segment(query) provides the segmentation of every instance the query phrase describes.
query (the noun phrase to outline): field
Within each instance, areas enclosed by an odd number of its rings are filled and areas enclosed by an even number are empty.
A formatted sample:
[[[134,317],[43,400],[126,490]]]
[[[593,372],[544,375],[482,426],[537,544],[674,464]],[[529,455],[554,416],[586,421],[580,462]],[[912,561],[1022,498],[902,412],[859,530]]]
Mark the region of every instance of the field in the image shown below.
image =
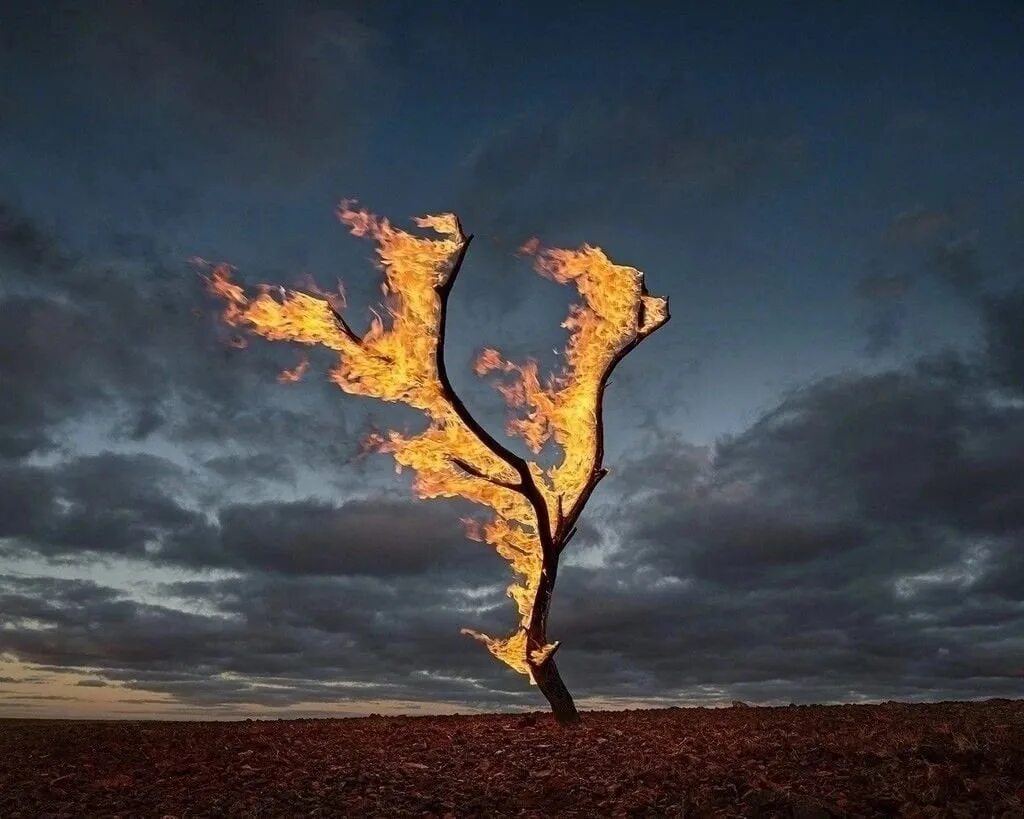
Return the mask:
[[[900,704],[768,708],[686,709],[585,713],[579,727],[562,730],[546,714],[184,723],[0,720],[0,817],[41,816],[547,816],[1024,816],[1024,700],[974,703]]]

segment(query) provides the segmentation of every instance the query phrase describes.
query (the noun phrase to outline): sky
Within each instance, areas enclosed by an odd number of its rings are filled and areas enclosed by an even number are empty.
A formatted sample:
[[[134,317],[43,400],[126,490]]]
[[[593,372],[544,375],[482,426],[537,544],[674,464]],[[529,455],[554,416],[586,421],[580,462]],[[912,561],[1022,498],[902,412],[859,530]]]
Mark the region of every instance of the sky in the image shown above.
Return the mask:
[[[781,4],[777,7],[599,3],[113,3],[6,4],[0,20],[0,388],[0,716],[214,718],[520,710],[545,706],[536,689],[458,632],[462,626],[502,635],[515,625],[508,566],[484,545],[464,539],[459,502],[419,501],[385,456],[359,454],[369,429],[416,429],[415,412],[342,393],[325,379],[331,356],[315,350],[303,381],[281,385],[276,374],[299,363],[300,349],[257,341],[236,349],[191,259],[231,262],[243,283],[344,282],[351,316],[368,316],[380,293],[370,245],[349,235],[334,215],[338,200],[351,198],[407,227],[417,215],[455,210],[475,239],[451,301],[448,362],[455,388],[492,433],[503,431],[502,398],[472,374],[473,355],[487,345],[553,367],[572,293],[535,275],[515,250],[530,236],[556,248],[591,243],[644,272],[651,292],[671,298],[673,320],[621,364],[606,394],[607,477],[595,494],[560,570],[549,626],[563,677],[582,708],[988,698],[1024,693],[1024,8],[1015,3]]]

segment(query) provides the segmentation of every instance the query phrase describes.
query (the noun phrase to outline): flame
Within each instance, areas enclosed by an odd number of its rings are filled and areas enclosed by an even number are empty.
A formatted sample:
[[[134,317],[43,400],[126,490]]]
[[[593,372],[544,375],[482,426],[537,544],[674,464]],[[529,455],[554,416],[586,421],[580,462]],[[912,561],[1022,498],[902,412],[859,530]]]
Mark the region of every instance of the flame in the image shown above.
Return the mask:
[[[618,360],[636,344],[668,320],[668,300],[647,294],[641,271],[613,263],[600,248],[584,245],[578,250],[542,249],[535,238],[522,246],[520,252],[534,257],[535,271],[561,284],[574,283],[584,302],[573,305],[562,326],[569,331],[564,367],[541,384],[535,360],[517,364],[503,360],[498,351],[487,349],[476,361],[476,372],[500,371],[509,379],[496,385],[511,409],[522,411],[510,415],[507,431],[524,439],[535,453],[552,439],[562,448],[563,461],[547,471],[542,485],[550,508],[573,510],[601,468],[601,399],[607,376]]]
[[[280,372],[277,379],[281,383],[294,383],[300,380],[308,369],[310,365],[309,359],[304,355],[299,363],[293,369],[286,369]]]
[[[224,300],[223,321],[268,339],[324,346],[339,354],[329,378],[346,393],[405,403],[422,411],[430,422],[422,433],[408,436],[393,430],[369,436],[367,448],[393,455],[397,467],[414,470],[414,491],[422,498],[463,497],[492,511],[488,521],[465,520],[468,537],[488,543],[509,563],[517,579],[507,589],[519,612],[519,626],[510,636],[495,638],[464,628],[507,665],[533,679],[531,667],[547,660],[559,644],[531,640],[530,634],[544,568],[545,544],[561,549],[591,490],[604,472],[602,467],[600,403],[608,373],[625,353],[668,319],[667,301],[647,294],[640,270],[612,263],[600,249],[586,245],[577,250],[542,249],[538,240],[529,240],[519,251],[533,257],[537,272],[561,284],[574,284],[582,298],[562,325],[569,333],[562,370],[542,380],[536,362],[508,363],[497,350],[485,349],[474,363],[477,375],[499,374],[498,386],[511,410],[507,431],[522,438],[535,453],[552,440],[562,451],[562,461],[546,470],[534,463],[518,462],[469,418],[445,382],[442,345],[448,280],[469,243],[455,215],[448,213],[415,219],[418,227],[434,232],[431,238],[411,234],[345,199],[336,213],[353,235],[374,240],[385,300],[362,335],[355,333],[342,315],[343,301],[313,289],[313,294],[263,285],[254,296],[233,282],[230,265],[215,265],[207,279],[209,290]],[[283,381],[297,380],[309,365],[306,359],[294,370],[280,374]]]

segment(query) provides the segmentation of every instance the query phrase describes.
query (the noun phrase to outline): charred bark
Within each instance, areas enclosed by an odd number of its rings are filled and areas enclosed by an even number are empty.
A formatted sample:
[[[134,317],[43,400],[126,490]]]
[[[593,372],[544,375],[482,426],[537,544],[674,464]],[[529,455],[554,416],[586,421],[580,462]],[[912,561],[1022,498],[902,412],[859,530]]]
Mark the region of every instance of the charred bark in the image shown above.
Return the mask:
[[[531,657],[528,661],[536,684],[549,703],[556,719],[560,724],[567,725],[579,721],[580,717],[572,697],[561,677],[554,660],[554,649],[539,662],[534,662],[531,652],[541,650],[547,645],[547,622],[553,590],[557,576],[558,558],[562,544],[557,546],[547,538],[541,538],[545,546],[544,557],[544,566],[539,583],[528,635],[528,646]]]
[[[553,658],[549,657],[547,661],[538,666],[533,666],[533,675],[538,687],[549,703],[556,720],[561,724],[565,725],[572,724],[579,721],[580,717],[573,700],[560,675]]]

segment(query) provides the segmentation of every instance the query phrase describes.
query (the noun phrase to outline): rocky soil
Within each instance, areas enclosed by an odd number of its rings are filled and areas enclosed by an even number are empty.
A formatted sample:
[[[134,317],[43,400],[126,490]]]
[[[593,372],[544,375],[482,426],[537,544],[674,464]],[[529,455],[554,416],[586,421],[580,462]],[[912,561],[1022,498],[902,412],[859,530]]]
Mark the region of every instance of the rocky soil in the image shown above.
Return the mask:
[[[905,704],[771,708],[681,709],[585,713],[578,728],[560,729],[548,714],[225,722],[121,722],[0,720],[0,817],[75,816],[397,816],[401,817],[522,816],[783,816],[1024,817],[1024,700],[975,703]]]

